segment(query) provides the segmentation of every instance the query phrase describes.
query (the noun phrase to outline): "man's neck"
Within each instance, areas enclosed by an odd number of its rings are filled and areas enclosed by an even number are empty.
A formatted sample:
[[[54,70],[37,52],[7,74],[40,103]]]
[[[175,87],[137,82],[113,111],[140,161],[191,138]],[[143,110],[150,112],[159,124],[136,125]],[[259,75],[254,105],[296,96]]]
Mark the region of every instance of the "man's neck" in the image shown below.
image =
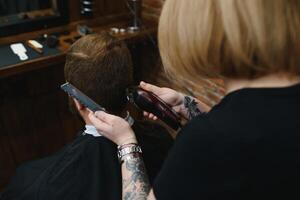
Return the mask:
[[[251,80],[243,79],[227,79],[225,80],[226,94],[230,93],[237,90],[245,88],[274,88],[287,87],[300,83],[300,77],[298,76],[292,76],[284,74],[273,74],[275,75],[270,75],[266,76],[256,79]]]

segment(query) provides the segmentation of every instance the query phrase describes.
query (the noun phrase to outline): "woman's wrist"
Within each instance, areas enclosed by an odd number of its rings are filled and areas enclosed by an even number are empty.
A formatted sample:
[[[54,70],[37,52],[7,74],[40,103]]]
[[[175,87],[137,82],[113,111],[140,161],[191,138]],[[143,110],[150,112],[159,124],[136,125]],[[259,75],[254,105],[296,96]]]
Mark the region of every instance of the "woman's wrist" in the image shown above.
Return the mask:
[[[186,106],[186,99],[187,95],[178,92],[178,96],[176,105],[178,106],[174,106],[175,110],[185,119],[188,120],[190,119],[189,114],[188,108]]]
[[[128,160],[137,158],[141,157],[142,151],[141,147],[136,143],[129,143],[131,144],[126,144],[119,146],[118,147],[118,158],[121,165],[123,162]]]
[[[195,118],[196,117],[204,113],[199,109],[198,103],[195,99],[195,98],[189,96],[185,96],[184,99],[184,105],[187,109],[188,111],[189,119]]]
[[[182,111],[181,111],[183,115],[186,119],[190,120],[196,117],[205,113],[205,112],[201,110],[197,100],[193,97],[189,96],[185,95],[187,96],[184,96],[181,108]]]
[[[187,110],[185,106],[184,107],[184,102],[185,94],[181,93],[178,92],[178,99],[176,105],[178,106],[174,106],[175,109],[183,118],[188,119],[187,112]]]
[[[136,144],[138,143],[136,138],[135,135],[130,137],[120,139],[118,142],[115,143],[119,146],[123,146],[129,144]]]

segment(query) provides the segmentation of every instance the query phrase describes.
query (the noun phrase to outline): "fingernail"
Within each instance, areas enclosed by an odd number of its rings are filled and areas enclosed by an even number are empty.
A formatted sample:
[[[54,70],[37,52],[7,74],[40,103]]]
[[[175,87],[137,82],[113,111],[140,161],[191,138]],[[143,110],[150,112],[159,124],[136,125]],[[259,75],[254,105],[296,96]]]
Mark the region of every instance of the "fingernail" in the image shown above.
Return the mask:
[[[146,84],[146,83],[142,81],[141,80],[140,85],[145,86]]]
[[[94,114],[95,116],[100,115],[102,111],[96,111]]]

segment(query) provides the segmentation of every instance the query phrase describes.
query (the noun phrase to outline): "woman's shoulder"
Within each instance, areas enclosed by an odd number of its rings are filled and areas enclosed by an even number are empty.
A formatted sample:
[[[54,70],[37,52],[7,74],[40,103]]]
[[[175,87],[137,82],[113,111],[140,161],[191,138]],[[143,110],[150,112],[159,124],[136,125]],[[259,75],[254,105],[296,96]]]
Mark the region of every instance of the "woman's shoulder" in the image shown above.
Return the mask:
[[[175,141],[173,150],[178,156],[178,152],[184,152],[184,154],[188,154],[192,155],[197,156],[200,151],[208,152],[213,150],[218,150],[222,149],[221,151],[232,147],[238,145],[239,138],[242,137],[236,132],[231,132],[231,129],[227,129],[227,127],[216,127],[220,124],[214,122],[212,119],[211,112],[197,117],[192,120],[179,132]],[[216,113],[213,113],[214,118]]]

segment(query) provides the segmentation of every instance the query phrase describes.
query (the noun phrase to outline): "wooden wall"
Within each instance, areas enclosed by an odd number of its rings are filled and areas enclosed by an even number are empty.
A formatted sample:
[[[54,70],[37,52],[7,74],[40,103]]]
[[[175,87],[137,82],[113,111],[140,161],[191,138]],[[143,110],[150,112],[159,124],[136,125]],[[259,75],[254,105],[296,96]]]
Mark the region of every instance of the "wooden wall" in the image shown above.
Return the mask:
[[[22,74],[12,77],[0,79],[0,97],[1,95],[0,109],[0,187],[4,186],[13,174],[16,167],[25,161],[42,157],[55,152],[65,144],[72,140],[81,127],[81,123],[68,111],[67,102],[67,96],[62,93],[59,89],[59,85],[64,82],[63,73],[63,65],[59,65],[43,69]]]
[[[0,192],[7,184],[14,173],[16,168],[25,161],[41,158],[51,154],[57,151],[66,144],[72,141],[82,129],[84,125],[80,119],[72,114],[69,110],[68,103],[68,98],[66,94],[60,90],[59,86],[65,81],[63,73],[64,61],[60,64],[50,65],[47,67],[0,79],[0,178]],[[159,65],[156,64],[159,62],[158,51],[155,45],[147,38],[140,40],[127,40],[128,46],[132,54],[134,66],[134,77],[137,84],[141,79],[150,82],[155,82],[159,72]]]
[[[114,14],[127,13],[129,12],[126,6],[125,1],[127,0],[94,0],[94,14],[93,18],[98,18],[98,17],[114,15]],[[70,21],[72,22],[87,19],[87,18],[81,15],[80,12],[80,0],[68,0],[69,2],[69,11]]]

